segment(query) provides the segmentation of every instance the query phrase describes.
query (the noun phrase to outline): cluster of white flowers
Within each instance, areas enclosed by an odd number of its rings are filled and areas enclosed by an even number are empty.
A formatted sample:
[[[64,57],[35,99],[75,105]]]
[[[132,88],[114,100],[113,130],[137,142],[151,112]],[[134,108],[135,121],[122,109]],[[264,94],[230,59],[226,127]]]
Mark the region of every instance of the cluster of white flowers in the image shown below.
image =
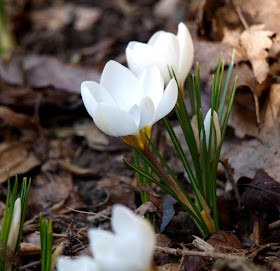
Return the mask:
[[[90,247],[93,253],[93,257],[81,257],[76,259],[72,259],[61,257],[58,259],[57,266],[58,271],[74,271],[78,270],[87,271],[151,271],[153,253],[155,244],[155,236],[154,231],[150,223],[146,220],[134,214],[131,210],[124,206],[120,205],[114,205],[112,212],[112,227],[114,233],[99,229],[90,229],[88,233],[90,243]]]
[[[114,61],[109,61],[106,65],[101,76],[100,84],[90,81],[83,82],[81,88],[82,99],[88,112],[93,119],[98,128],[105,133],[112,136],[121,136],[126,143],[142,151],[146,146],[146,140],[144,132],[149,136],[152,125],[165,116],[173,109],[176,103],[178,94],[178,88],[174,78],[171,80],[168,68],[174,71],[180,87],[182,87],[193,63],[193,43],[189,32],[186,26],[181,22],[178,27],[178,32],[177,36],[171,33],[162,31],[156,32],[150,39],[147,44],[134,41],[129,43],[126,49],[126,55],[129,69]]]

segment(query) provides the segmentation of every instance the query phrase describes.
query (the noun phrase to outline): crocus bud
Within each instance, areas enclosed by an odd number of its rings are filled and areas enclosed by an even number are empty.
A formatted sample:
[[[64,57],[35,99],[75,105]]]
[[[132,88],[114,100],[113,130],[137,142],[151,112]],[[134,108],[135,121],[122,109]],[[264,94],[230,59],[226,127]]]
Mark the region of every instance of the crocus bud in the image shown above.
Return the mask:
[[[153,64],[157,64],[164,78],[165,85],[170,81],[170,75],[168,69],[173,69],[174,71],[180,87],[182,87],[191,68],[194,56],[194,50],[191,36],[185,24],[181,23],[178,26],[177,36],[169,32],[159,31],[152,35],[152,36],[147,43],[143,43],[134,41],[130,41],[126,49],[126,56],[128,65],[134,74],[139,75],[143,69]]]
[[[218,115],[217,115],[216,111],[213,111],[213,119],[214,129],[212,130],[211,143],[211,160],[213,160],[214,154],[214,153],[219,146],[221,139],[221,134],[220,127],[218,119]],[[206,138],[206,141],[207,151],[209,147],[209,142],[211,123],[211,107],[208,111],[204,120],[204,126]],[[214,139],[216,136],[216,150],[215,147],[215,143]],[[214,131],[215,129],[215,133]]]
[[[12,221],[11,222],[10,229],[8,237],[7,245],[12,252],[15,252],[16,245],[17,243],[20,226],[21,220],[21,200],[19,197],[15,202],[13,213]]]

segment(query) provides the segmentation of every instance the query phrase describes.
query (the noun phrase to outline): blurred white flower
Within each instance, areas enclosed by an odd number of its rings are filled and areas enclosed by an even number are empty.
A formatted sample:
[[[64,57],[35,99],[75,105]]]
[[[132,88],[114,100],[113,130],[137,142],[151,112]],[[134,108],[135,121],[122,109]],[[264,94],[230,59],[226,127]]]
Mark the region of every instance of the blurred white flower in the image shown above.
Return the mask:
[[[170,81],[170,78],[168,67],[173,68],[180,87],[183,88],[184,83],[193,63],[194,53],[192,38],[185,24],[181,23],[178,26],[178,31],[177,36],[171,33],[163,31],[159,31],[152,35],[152,36],[147,43],[148,44],[134,41],[130,41],[126,49],[126,57],[129,68],[137,75],[146,67],[152,64],[157,64],[159,67],[164,77],[165,85]]]
[[[151,271],[153,253],[155,244],[155,236],[154,231],[150,223],[144,219],[134,214],[131,210],[124,206],[120,205],[114,205],[112,212],[112,227],[114,233],[99,229],[90,229],[88,233],[90,242],[90,246],[92,250],[94,258],[86,257],[82,257],[74,260],[60,257],[57,264],[58,271],[77,271],[75,270],[87,271]]]
[[[63,257],[59,257],[57,261],[57,270],[60,271],[78,271],[76,270],[85,271],[103,271],[98,265],[94,259],[90,257],[81,257],[74,259]]]
[[[213,119],[214,129],[212,130],[211,143],[211,160],[213,159],[215,150],[218,148],[220,144],[221,140],[221,132],[217,114],[216,111],[213,110]],[[206,142],[207,150],[209,147],[209,142],[211,123],[211,107],[208,111],[204,120],[204,126],[206,138]],[[215,142],[214,140],[216,136],[216,149],[215,148]]]
[[[120,205],[116,205],[113,207],[112,220],[112,225],[113,233],[99,229],[92,229],[89,231],[90,243],[95,258],[104,271],[146,271],[150,270],[154,250],[155,240],[154,232],[149,222],[142,218],[135,215],[132,211],[125,207]]]
[[[120,136],[130,145],[141,150],[147,145],[147,141],[145,137],[144,132],[149,136],[152,125],[165,116],[173,109],[177,100],[178,91],[175,80],[173,78],[164,90],[164,84],[162,76],[159,69],[156,65],[150,66],[142,71],[137,78],[129,69],[114,61],[109,61],[106,65],[101,75],[100,84],[92,81],[86,81],[81,84],[81,94],[85,107],[99,129],[108,135],[119,137]]]
[[[15,250],[18,238],[21,220],[21,199],[19,198],[16,199],[14,206],[13,215],[10,227],[7,243],[7,247],[13,252],[15,252]]]

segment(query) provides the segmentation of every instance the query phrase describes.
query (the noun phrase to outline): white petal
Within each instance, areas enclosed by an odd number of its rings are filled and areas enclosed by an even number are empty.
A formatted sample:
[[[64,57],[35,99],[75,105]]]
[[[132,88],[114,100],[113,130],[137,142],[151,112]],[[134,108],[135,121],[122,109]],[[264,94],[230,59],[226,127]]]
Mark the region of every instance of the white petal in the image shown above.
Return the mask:
[[[210,133],[211,123],[211,108],[210,108],[207,113],[204,120],[204,126],[206,138],[206,144],[208,150],[209,142]]]
[[[131,71],[122,65],[115,61],[110,61],[106,64],[102,73],[100,83],[110,94],[113,98],[117,104],[127,111],[136,103],[135,100],[137,101],[137,97],[135,97],[135,91],[138,85],[138,80]]]
[[[91,81],[84,81],[81,85],[81,93],[84,104],[89,114],[92,118],[94,118],[96,109],[98,103],[103,102],[105,103],[114,105],[115,103],[112,97],[107,91],[104,87],[95,82]]]
[[[141,116],[140,107],[136,104],[132,107],[131,108],[128,113],[132,116],[134,120],[137,127],[139,127],[140,120]]]
[[[159,62],[159,57],[153,47],[144,43],[142,43],[133,41],[128,43],[128,45],[125,52],[126,53],[126,57],[129,69],[137,76],[138,75],[147,67],[151,65],[156,64]]]
[[[15,202],[12,219],[9,232],[8,238],[7,245],[12,252],[15,252],[19,231],[21,220],[21,200],[22,199],[18,198],[17,199]]]
[[[153,252],[154,248],[155,236],[154,231],[150,223],[146,220],[134,214],[131,210],[124,206],[118,204],[113,206],[112,219],[112,227],[118,238],[128,238],[128,236],[131,236],[131,240],[136,240],[136,247],[139,248],[140,253],[145,260],[151,259]]]
[[[185,25],[186,24],[180,23],[178,26],[178,31],[177,36],[179,41],[180,53],[178,71],[179,75],[178,76],[181,85],[183,85],[188,74],[192,66],[194,57],[194,53],[193,42],[190,34],[189,31]]]
[[[161,100],[157,108],[156,109],[155,115],[151,123],[151,125],[167,115],[167,114],[171,112],[175,105],[177,101],[178,93],[178,89],[177,84],[174,78],[169,82],[169,83],[166,88],[163,95]]]
[[[153,45],[154,51],[160,56],[159,59],[159,64],[158,64],[164,78],[165,84],[167,84],[170,80],[170,75],[168,70],[168,66],[173,69],[177,77],[178,75],[178,69],[180,49],[178,39],[174,34],[166,32],[166,33],[158,36]]]
[[[138,128],[134,119],[132,115],[118,107],[102,103],[98,104],[96,109],[94,121],[98,128],[102,131],[108,135],[115,136],[115,137],[138,134]]]
[[[115,235],[111,232],[100,229],[90,229],[88,232],[88,234],[90,242],[90,246],[93,253],[94,258],[97,259],[101,256],[107,254],[107,250],[110,249],[111,245],[111,243],[115,242]]]
[[[89,234],[90,244],[94,254],[94,257],[101,267],[103,271],[145,271],[149,268],[153,254],[155,241],[155,237],[154,232],[149,222],[140,217],[136,216],[131,210],[121,205],[114,205],[112,213],[112,227],[115,233],[114,234],[100,229],[93,229],[89,230]]]
[[[153,46],[156,41],[159,37],[159,36],[163,35],[167,33],[166,31],[161,30],[156,32],[150,37],[150,38],[148,42],[146,43],[149,45]]]
[[[141,112],[140,122],[138,126],[139,130],[140,129],[144,127],[150,123],[154,116],[155,112],[155,107],[153,102],[150,97],[144,97],[146,98],[142,99],[139,106],[140,106]]]
[[[94,255],[93,255],[96,260],[100,265],[104,271],[122,270],[124,263],[124,259],[130,261],[130,252],[126,251],[126,247],[124,245],[121,241],[121,239],[118,240],[116,236],[112,233],[104,230],[98,229],[91,229],[88,233],[90,240],[90,245]],[[126,252],[123,253],[124,249]]]
[[[139,94],[141,98],[143,98],[147,96],[151,98],[156,108],[162,97],[164,89],[164,80],[159,69],[157,65],[152,65],[143,70],[139,77],[140,82],[139,87]]]
[[[96,262],[92,258],[88,257],[81,257],[74,259],[62,257],[59,257],[57,263],[57,270],[60,271],[75,271],[79,270],[84,271],[102,271]]]

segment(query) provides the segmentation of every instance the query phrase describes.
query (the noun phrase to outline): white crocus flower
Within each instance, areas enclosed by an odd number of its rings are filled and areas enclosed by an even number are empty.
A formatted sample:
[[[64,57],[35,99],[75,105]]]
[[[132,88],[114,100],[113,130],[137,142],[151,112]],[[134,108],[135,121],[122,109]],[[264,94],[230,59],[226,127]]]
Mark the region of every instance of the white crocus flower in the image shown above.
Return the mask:
[[[221,140],[221,132],[217,114],[216,111],[213,111],[213,121],[215,132],[212,129],[211,144],[211,160],[213,159],[215,150],[215,143],[214,139],[216,135],[216,149],[218,148]],[[208,111],[204,120],[204,125],[206,140],[206,144],[208,150],[209,147],[209,142],[211,123],[211,107]]]
[[[65,258],[63,257],[59,257],[57,261],[57,270],[60,271],[78,271],[76,270],[85,271],[103,271],[93,258],[89,257],[80,257],[76,259]]]
[[[57,267],[58,271],[74,271],[78,270],[85,271],[151,271],[153,253],[155,244],[155,237],[153,229],[150,223],[144,219],[134,214],[131,210],[124,206],[120,205],[114,205],[112,213],[112,227],[114,233],[99,229],[92,229],[88,232],[90,244],[94,258],[86,257],[82,257],[75,259],[71,259],[60,257],[58,260]]]
[[[182,89],[187,76],[192,66],[194,55],[194,50],[191,36],[185,24],[181,23],[178,26],[178,31],[177,36],[171,33],[163,31],[158,31],[151,37],[147,43],[148,44],[134,41],[130,41],[126,49],[126,57],[129,68],[137,75],[146,67],[152,64],[157,64],[159,67],[164,77],[165,85],[170,81],[170,75],[168,69],[168,67],[173,69],[174,71],[180,87]]]
[[[15,202],[14,207],[12,221],[11,221],[9,233],[8,237],[7,246],[13,252],[15,252],[15,250],[18,238],[21,221],[21,200],[19,197]]]
[[[156,65],[150,66],[142,71],[137,77],[128,69],[122,65],[112,60],[106,64],[101,76],[100,84],[92,81],[86,81],[81,84],[81,94],[85,107],[99,129],[110,136],[121,137],[128,144],[140,150],[146,149],[147,141],[144,132],[150,137],[151,126],[170,112],[176,104],[178,92],[175,80],[173,78],[164,90],[164,82],[159,69]]]
[[[135,215],[132,211],[125,207],[120,205],[116,205],[113,207],[112,218],[112,225],[113,233],[99,229],[92,229],[89,231],[90,243],[95,258],[104,271],[147,271],[151,270],[151,264],[154,250],[155,240],[154,232],[150,223],[144,219]]]

